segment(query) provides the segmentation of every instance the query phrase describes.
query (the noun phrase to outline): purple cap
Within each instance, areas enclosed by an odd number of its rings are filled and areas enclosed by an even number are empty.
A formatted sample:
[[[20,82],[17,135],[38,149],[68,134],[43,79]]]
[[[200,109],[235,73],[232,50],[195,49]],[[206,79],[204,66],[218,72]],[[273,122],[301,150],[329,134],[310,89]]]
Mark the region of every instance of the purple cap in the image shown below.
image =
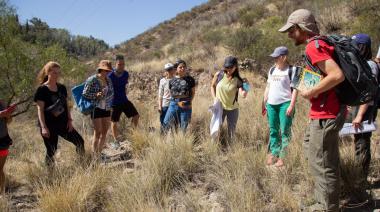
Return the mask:
[[[358,33],[360,34],[356,34],[352,36],[352,39],[358,44],[362,44],[371,45],[371,37],[370,39],[369,35],[362,33]]]

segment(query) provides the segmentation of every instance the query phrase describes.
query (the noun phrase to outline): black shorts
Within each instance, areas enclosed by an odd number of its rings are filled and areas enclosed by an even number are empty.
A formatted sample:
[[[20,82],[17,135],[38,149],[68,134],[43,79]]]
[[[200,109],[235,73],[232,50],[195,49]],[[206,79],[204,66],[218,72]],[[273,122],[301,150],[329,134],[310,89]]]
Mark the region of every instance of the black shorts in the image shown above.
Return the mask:
[[[5,137],[0,138],[0,150],[6,150],[8,149],[11,144],[12,146],[12,139],[8,136],[10,135],[6,135]]]
[[[95,109],[91,114],[91,119],[103,118],[110,117],[111,115],[111,111],[103,110],[105,109],[96,108]]]
[[[138,115],[138,113],[133,103],[128,100],[125,104],[121,105],[117,105],[112,107],[112,111],[111,120],[113,122],[118,122],[123,111],[127,118],[135,117],[134,116]]]

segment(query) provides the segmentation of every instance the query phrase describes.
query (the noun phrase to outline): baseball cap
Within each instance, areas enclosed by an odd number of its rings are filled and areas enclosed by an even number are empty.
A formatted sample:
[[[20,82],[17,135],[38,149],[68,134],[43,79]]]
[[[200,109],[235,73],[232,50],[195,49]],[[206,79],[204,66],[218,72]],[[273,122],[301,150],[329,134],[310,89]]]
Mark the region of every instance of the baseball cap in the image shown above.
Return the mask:
[[[292,26],[297,25],[302,29],[309,32],[316,33],[314,34],[319,34],[319,30],[314,15],[309,10],[305,9],[298,9],[289,15],[287,22],[284,26],[279,29],[280,32],[287,32]]]
[[[223,64],[224,68],[230,68],[238,64],[238,62],[237,58],[232,56],[229,56],[225,58],[224,65]]]
[[[167,72],[168,71],[174,68],[174,65],[172,63],[168,63],[164,65],[164,68]]]
[[[269,56],[275,58],[276,58],[283,55],[288,55],[288,51],[287,47],[283,46],[282,46],[275,48],[275,49],[271,55]]]
[[[352,36],[352,40],[353,39],[355,43],[360,44],[372,45],[371,44],[371,39],[369,35],[368,34],[360,33],[358,34],[356,34]]]

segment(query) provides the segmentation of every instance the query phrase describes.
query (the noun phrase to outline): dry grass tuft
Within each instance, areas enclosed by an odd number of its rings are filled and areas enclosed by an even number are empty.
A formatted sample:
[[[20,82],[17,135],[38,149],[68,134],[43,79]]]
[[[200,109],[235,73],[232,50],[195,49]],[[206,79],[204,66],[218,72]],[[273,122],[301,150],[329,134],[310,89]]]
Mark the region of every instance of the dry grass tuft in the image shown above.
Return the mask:
[[[110,177],[113,176],[111,171],[96,166],[94,169],[77,169],[69,179],[67,175],[51,176],[56,178],[52,184],[45,183],[40,185],[37,191],[39,198],[39,208],[43,211],[98,211],[103,209],[107,201],[108,193],[107,188],[110,182]]]

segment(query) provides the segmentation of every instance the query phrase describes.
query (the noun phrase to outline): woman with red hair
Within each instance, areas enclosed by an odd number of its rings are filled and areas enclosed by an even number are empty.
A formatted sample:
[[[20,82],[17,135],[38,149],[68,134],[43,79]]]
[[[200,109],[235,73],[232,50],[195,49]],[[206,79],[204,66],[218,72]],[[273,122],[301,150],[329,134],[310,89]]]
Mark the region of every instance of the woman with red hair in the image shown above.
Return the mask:
[[[71,115],[67,103],[67,92],[66,87],[62,84],[58,83],[61,68],[58,62],[50,61],[43,67],[38,76],[38,80],[39,86],[34,96],[34,100],[37,104],[38,116],[40,132],[47,150],[46,153],[45,161],[48,166],[54,165],[54,155],[57,149],[58,141],[58,136],[59,136],[72,143],[76,146],[76,150],[79,155],[83,156],[85,151],[84,148],[84,141],[81,135],[73,128]]]

